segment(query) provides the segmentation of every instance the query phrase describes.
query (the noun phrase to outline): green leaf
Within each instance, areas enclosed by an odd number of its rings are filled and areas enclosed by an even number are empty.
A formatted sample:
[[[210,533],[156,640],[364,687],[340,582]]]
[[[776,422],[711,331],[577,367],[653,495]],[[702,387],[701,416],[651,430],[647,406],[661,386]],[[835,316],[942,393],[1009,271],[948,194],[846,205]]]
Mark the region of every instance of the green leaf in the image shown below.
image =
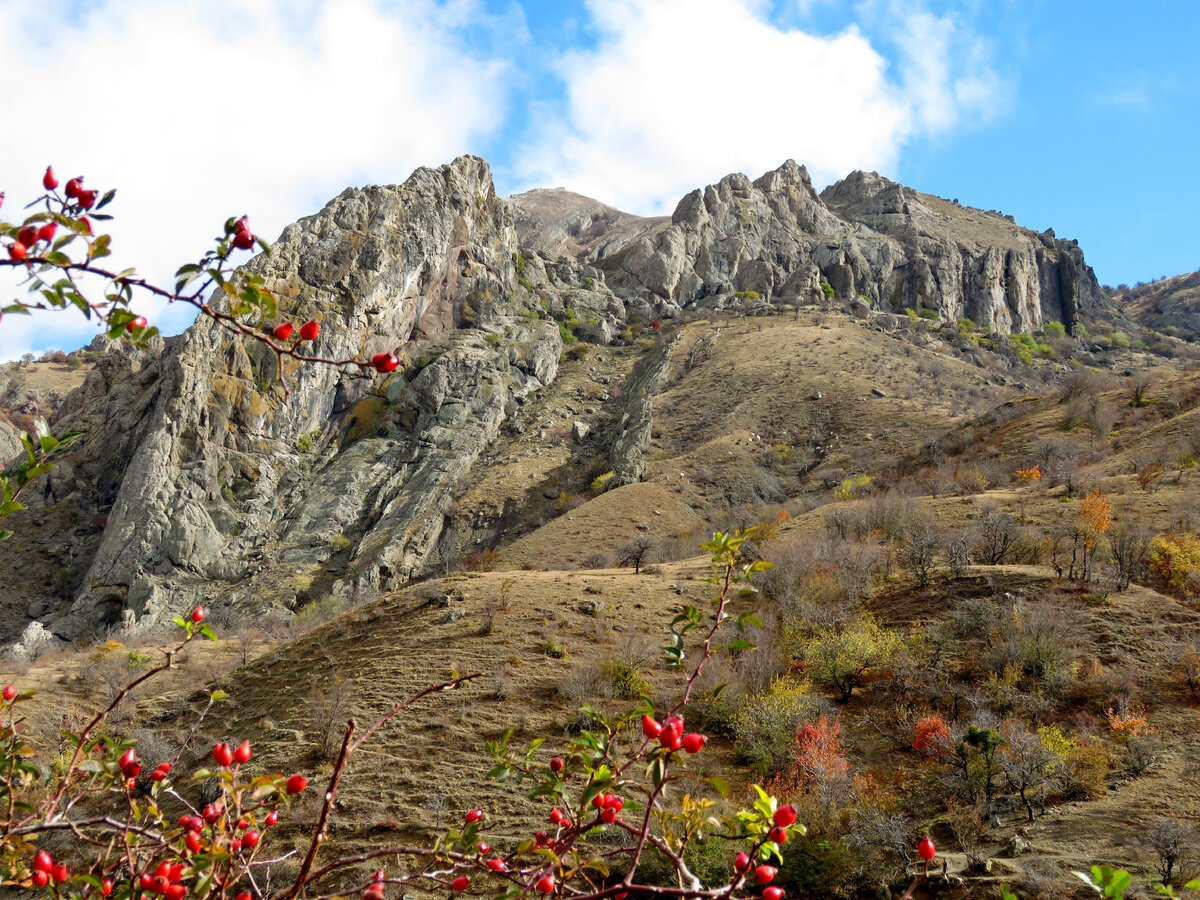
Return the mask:
[[[103,208],[111,202],[115,196],[116,190],[112,189],[102,195],[102,196],[95,208],[98,210]]]
[[[210,700],[214,702],[218,702],[227,699],[229,695],[224,691],[220,689],[216,689],[209,694]]]
[[[731,794],[731,788],[728,782],[719,776],[713,776],[706,779],[723,798],[728,798]]]

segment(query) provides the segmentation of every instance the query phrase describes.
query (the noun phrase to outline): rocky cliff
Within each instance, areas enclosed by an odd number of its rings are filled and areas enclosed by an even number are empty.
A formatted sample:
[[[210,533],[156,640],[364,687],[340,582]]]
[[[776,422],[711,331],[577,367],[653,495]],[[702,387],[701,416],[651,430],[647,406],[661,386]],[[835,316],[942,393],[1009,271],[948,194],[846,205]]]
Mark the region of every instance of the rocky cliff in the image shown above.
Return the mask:
[[[554,323],[521,317],[514,301],[516,245],[510,210],[495,194],[486,162],[467,157],[436,170],[420,169],[402,186],[347,190],[318,213],[287,228],[271,252],[250,263],[277,296],[282,317],[323,322],[313,352],[333,359],[396,351],[408,364],[382,380],[327,366],[287,367],[288,398],[277,381],[274,355],[202,320],[151,356],[115,352],[65,404],[55,429],[88,432],[75,455],[51,475],[41,502],[46,544],[64,554],[56,561],[85,574],[71,591],[30,608],[64,637],[91,632],[99,625],[149,620],[205,597],[248,603],[257,580],[278,575],[279,563],[300,575],[279,600],[290,605],[322,573],[313,568],[349,547],[334,593],[373,588],[417,572],[440,532],[442,505],[453,483],[494,435],[512,404],[554,377],[562,343]],[[51,510],[78,512],[74,541]],[[28,586],[4,588],[7,606],[21,605]],[[23,538],[39,538],[34,521]]]
[[[670,220],[635,218],[562,190],[531,192],[515,198],[523,209],[540,212],[517,220],[522,242],[536,252],[566,254],[603,272],[608,288],[646,315],[669,316],[690,305],[721,308],[746,299],[782,304],[821,302],[830,288],[841,303],[863,298],[879,310],[928,309],[951,321],[964,316],[999,333],[1036,331],[1047,318],[1073,324],[1081,313],[1096,313],[1106,301],[1077,243],[1024,229],[999,213],[972,209],[904,187],[873,173],[856,172],[817,195],[805,168],[791,161],[755,180],[737,173],[681,199]]]

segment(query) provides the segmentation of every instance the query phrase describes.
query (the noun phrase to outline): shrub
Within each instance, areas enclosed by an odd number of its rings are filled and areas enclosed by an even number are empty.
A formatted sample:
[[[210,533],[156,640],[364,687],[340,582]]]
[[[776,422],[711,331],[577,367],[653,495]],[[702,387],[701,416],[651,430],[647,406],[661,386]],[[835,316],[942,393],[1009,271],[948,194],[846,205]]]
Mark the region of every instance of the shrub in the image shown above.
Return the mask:
[[[822,281],[819,286],[825,298],[828,300],[834,299],[836,292],[832,285],[828,282]]]
[[[1148,564],[1152,581],[1159,589],[1176,597],[1185,598],[1200,595],[1200,536],[1182,534],[1160,536],[1154,539],[1151,549]]]
[[[785,640],[798,645],[798,655],[813,678],[836,688],[843,703],[848,702],[856,688],[862,685],[868,671],[882,667],[891,662],[902,648],[903,642],[898,634],[881,627],[871,615],[865,614],[848,624],[839,624],[817,629],[810,635],[796,634],[793,628],[785,628]]]
[[[793,739],[798,729],[815,716],[817,705],[810,693],[809,683],[785,677],[775,679],[766,690],[748,697],[740,704],[734,716],[733,729],[738,760],[763,774],[772,774],[783,770],[792,762]]]
[[[1054,320],[1047,320],[1043,326],[1043,332],[1048,338],[1057,339],[1065,338],[1066,334],[1066,328],[1062,323]]]

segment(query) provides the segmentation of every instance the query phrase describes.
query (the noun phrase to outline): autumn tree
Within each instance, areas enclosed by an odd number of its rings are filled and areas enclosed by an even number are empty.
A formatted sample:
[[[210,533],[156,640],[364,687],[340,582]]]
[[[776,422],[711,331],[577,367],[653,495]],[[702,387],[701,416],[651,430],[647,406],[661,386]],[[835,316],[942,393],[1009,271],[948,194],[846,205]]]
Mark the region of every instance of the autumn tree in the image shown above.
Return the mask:
[[[867,672],[885,665],[893,660],[903,646],[899,634],[881,627],[870,614],[863,614],[849,624],[838,623],[830,627],[818,629],[802,643],[801,658],[813,678],[837,688],[842,703],[850,701],[855,688],[860,686]]]
[[[850,764],[841,742],[842,727],[839,718],[821,714],[814,723],[807,724],[797,731],[795,757],[798,786],[812,799],[818,825],[822,831],[827,831],[832,822],[834,810],[844,806],[852,793],[853,787],[850,775]]]

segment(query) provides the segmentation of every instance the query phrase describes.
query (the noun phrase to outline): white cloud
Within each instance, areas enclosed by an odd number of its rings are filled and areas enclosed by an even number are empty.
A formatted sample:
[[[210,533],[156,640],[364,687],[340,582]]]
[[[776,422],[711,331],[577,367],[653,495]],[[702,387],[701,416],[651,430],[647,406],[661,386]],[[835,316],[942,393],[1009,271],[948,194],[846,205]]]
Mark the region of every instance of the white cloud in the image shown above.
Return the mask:
[[[418,165],[441,163],[472,149],[502,122],[511,72],[502,64],[466,47],[461,29],[469,21],[477,27],[482,12],[473,0],[410,0],[388,6],[364,0],[213,0],[209,2],[110,0],[104,2],[0,0],[0,68],[20,75],[20,87],[5,94],[6,139],[0,147],[0,188],[9,194],[3,213],[10,222],[38,191],[44,165],[53,163],[62,180],[83,172],[90,188],[118,187],[113,230],[117,265],[133,265],[157,281],[166,281],[177,266],[205,251],[229,214],[249,214],[252,228],[273,240],[287,223],[314,211],[348,184],[402,182]],[[79,346],[94,333],[70,312],[26,320],[7,315],[0,324],[0,359],[12,359],[33,346]],[[136,308],[176,332],[191,316],[144,301]],[[12,295],[12,280],[0,275],[0,291]]]
[[[892,42],[900,49],[897,71],[859,29],[852,26],[833,36],[817,36],[771,23],[763,0],[588,0],[601,37],[593,50],[565,54],[559,67],[568,94],[562,119],[545,125],[528,143],[518,175],[527,186],[562,185],[637,213],[668,213],[683,193],[738,169],[756,175],[791,157],[807,165],[817,183],[828,182],[856,168],[892,169],[904,144],[919,135],[944,131],[993,104],[1001,86],[991,70],[985,46],[952,18],[933,16],[910,4],[890,6]]]

